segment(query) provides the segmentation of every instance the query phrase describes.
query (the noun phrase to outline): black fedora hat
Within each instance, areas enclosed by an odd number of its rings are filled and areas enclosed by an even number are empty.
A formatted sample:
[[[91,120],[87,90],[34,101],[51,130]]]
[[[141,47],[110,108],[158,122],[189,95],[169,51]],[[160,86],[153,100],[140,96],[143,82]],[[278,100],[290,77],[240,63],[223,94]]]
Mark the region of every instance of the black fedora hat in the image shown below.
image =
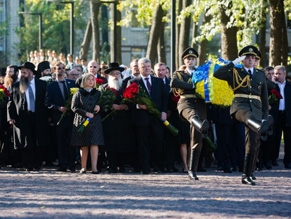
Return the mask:
[[[119,70],[120,72],[124,71],[124,68],[119,66],[119,63],[113,62],[111,63],[109,63],[108,67],[104,72],[105,74],[109,74],[111,71],[115,70]]]
[[[33,63],[29,62],[26,62],[22,65],[17,67],[20,68],[18,69],[25,68],[29,69],[34,73],[32,74],[36,74],[37,73],[35,69],[35,65]]]
[[[37,67],[37,72],[40,73],[47,69],[50,69],[50,63],[47,61],[43,61],[39,63]]]
[[[198,56],[199,56],[197,51],[193,48],[190,47],[185,50],[184,51],[182,54],[182,58],[183,60],[188,57],[193,57],[198,58]]]

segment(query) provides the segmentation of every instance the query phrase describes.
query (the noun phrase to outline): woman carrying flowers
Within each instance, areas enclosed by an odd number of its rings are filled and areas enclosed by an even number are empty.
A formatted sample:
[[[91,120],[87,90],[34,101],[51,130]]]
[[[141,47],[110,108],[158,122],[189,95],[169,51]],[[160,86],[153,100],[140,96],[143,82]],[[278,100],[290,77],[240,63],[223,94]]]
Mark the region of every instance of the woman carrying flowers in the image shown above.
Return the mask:
[[[72,99],[71,109],[75,114],[72,133],[71,144],[76,147],[80,147],[81,163],[81,168],[80,173],[86,173],[87,167],[87,158],[90,149],[92,174],[97,174],[98,172],[97,166],[99,147],[100,145],[104,145],[102,123],[100,113],[100,106],[96,105],[101,94],[96,88],[96,83],[94,75],[91,73],[86,73],[83,77],[80,87],[82,87],[74,95]],[[89,122],[84,130],[81,132],[78,131],[81,125],[83,125],[86,120]]]

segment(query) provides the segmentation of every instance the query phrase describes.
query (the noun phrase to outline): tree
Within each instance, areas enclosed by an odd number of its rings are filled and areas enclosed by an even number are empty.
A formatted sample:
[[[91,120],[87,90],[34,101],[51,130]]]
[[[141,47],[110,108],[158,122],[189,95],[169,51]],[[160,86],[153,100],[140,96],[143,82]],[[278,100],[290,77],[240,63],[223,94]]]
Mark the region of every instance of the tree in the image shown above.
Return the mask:
[[[100,41],[98,17],[99,15],[100,1],[92,0],[90,2],[90,13],[92,28],[92,59],[97,61],[99,64],[100,60]]]
[[[160,26],[162,25],[162,21],[163,13],[162,5],[158,5],[158,6],[155,11],[151,28],[150,27],[149,39],[147,49],[146,57],[147,57],[151,60],[153,64],[156,60],[157,56],[157,47],[160,37]]]
[[[288,44],[287,35],[286,24],[285,19],[284,4],[283,0],[270,0],[270,39],[269,60],[269,65],[275,66],[276,65],[287,65],[288,49]]]
[[[87,60],[90,44],[92,36],[92,27],[91,20],[89,20],[87,24],[86,30],[85,32],[83,41],[80,47],[79,58],[82,59],[83,59],[83,58]]]
[[[179,38],[178,45],[179,43],[178,57],[181,57],[182,54],[185,49],[189,47],[190,43],[189,41],[190,35],[190,28],[191,20],[190,13],[186,11],[182,10],[183,18],[181,21],[179,33]],[[182,9],[186,9],[190,4],[191,6],[191,0],[183,0],[182,3]],[[181,58],[180,58],[178,62],[178,66],[182,65],[183,64]]]

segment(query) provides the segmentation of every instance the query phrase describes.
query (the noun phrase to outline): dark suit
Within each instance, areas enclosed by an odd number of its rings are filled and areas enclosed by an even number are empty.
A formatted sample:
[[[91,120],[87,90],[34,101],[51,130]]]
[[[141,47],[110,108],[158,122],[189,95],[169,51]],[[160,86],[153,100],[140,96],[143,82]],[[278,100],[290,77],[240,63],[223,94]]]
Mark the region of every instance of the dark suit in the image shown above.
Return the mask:
[[[14,145],[15,149],[19,149],[21,153],[21,157],[25,168],[29,170],[33,168],[39,169],[43,160],[43,156],[42,151],[47,146],[48,138],[48,111],[44,103],[45,99],[46,89],[47,83],[38,79],[35,79],[35,112],[28,111],[27,101],[25,93],[21,93],[19,89],[19,82],[14,83],[12,87],[11,97],[9,99],[7,106],[7,121],[15,120],[13,127]]]
[[[291,114],[290,116],[291,108],[291,82],[287,81],[284,90],[285,111],[279,111],[279,101],[277,101],[276,105],[273,106],[274,116],[275,123],[274,134],[274,144],[272,152],[272,160],[274,160],[278,159],[279,155],[281,140],[282,133],[283,131],[284,139],[284,158],[283,162],[285,166],[290,165],[291,163]],[[277,84],[276,89],[279,92],[281,92]]]
[[[260,145],[260,135],[256,132],[249,128],[248,123],[249,119],[260,121],[263,119],[267,120],[269,112],[268,109],[268,95],[266,79],[265,73],[257,69],[253,69],[254,71],[251,79],[249,84],[246,82],[241,85],[243,86],[237,86],[241,81],[237,82],[235,78],[241,78],[242,80],[248,77],[248,73],[246,72],[244,68],[235,68],[233,63],[231,61],[230,63],[217,69],[214,76],[220,79],[227,81],[229,85],[233,88],[237,88],[233,93],[238,94],[253,95],[259,99],[252,98],[238,97],[234,97],[230,110],[231,116],[237,120],[246,124],[245,129],[246,136],[245,141],[246,145],[245,158],[244,173],[246,176],[250,176],[254,168],[254,164],[256,159],[256,155]],[[237,72],[237,77],[235,77],[234,68]]]
[[[69,164],[69,168],[73,170],[75,161],[75,149],[70,144],[71,135],[72,129],[72,125],[74,116],[69,106],[68,110],[58,126],[57,124],[61,117],[62,113],[58,108],[66,105],[66,101],[62,92],[58,81],[54,81],[48,85],[46,97],[46,102],[45,100],[46,105],[51,111],[52,119],[55,126],[56,138],[60,168],[61,169],[65,170]],[[75,87],[75,80],[66,79],[66,88],[69,93],[71,87]]]
[[[135,105],[133,108],[133,122],[137,129],[137,136],[139,159],[143,172],[148,174],[150,171],[150,160],[152,163],[153,167],[158,170],[162,167],[161,160],[162,155],[163,135],[163,127],[162,122],[148,111],[149,110],[137,109]],[[162,79],[151,76],[150,75],[152,84],[151,95],[147,94],[150,98],[155,104],[157,108],[161,112],[167,112],[167,93]],[[147,92],[145,85],[141,76],[139,76],[129,81],[129,84],[136,82],[138,84]]]

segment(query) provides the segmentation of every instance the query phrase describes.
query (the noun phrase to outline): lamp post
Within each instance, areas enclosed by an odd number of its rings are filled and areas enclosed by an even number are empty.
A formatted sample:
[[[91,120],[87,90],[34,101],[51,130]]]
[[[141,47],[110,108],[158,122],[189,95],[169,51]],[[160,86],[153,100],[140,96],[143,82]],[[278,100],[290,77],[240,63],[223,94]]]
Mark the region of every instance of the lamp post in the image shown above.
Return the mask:
[[[19,12],[19,14],[22,14],[35,15],[39,16],[39,50],[43,49],[42,48],[42,13],[34,12]]]
[[[45,0],[48,2],[52,2],[65,4],[69,4],[71,5],[70,8],[70,54],[74,55],[74,1],[66,1],[50,0]]]

